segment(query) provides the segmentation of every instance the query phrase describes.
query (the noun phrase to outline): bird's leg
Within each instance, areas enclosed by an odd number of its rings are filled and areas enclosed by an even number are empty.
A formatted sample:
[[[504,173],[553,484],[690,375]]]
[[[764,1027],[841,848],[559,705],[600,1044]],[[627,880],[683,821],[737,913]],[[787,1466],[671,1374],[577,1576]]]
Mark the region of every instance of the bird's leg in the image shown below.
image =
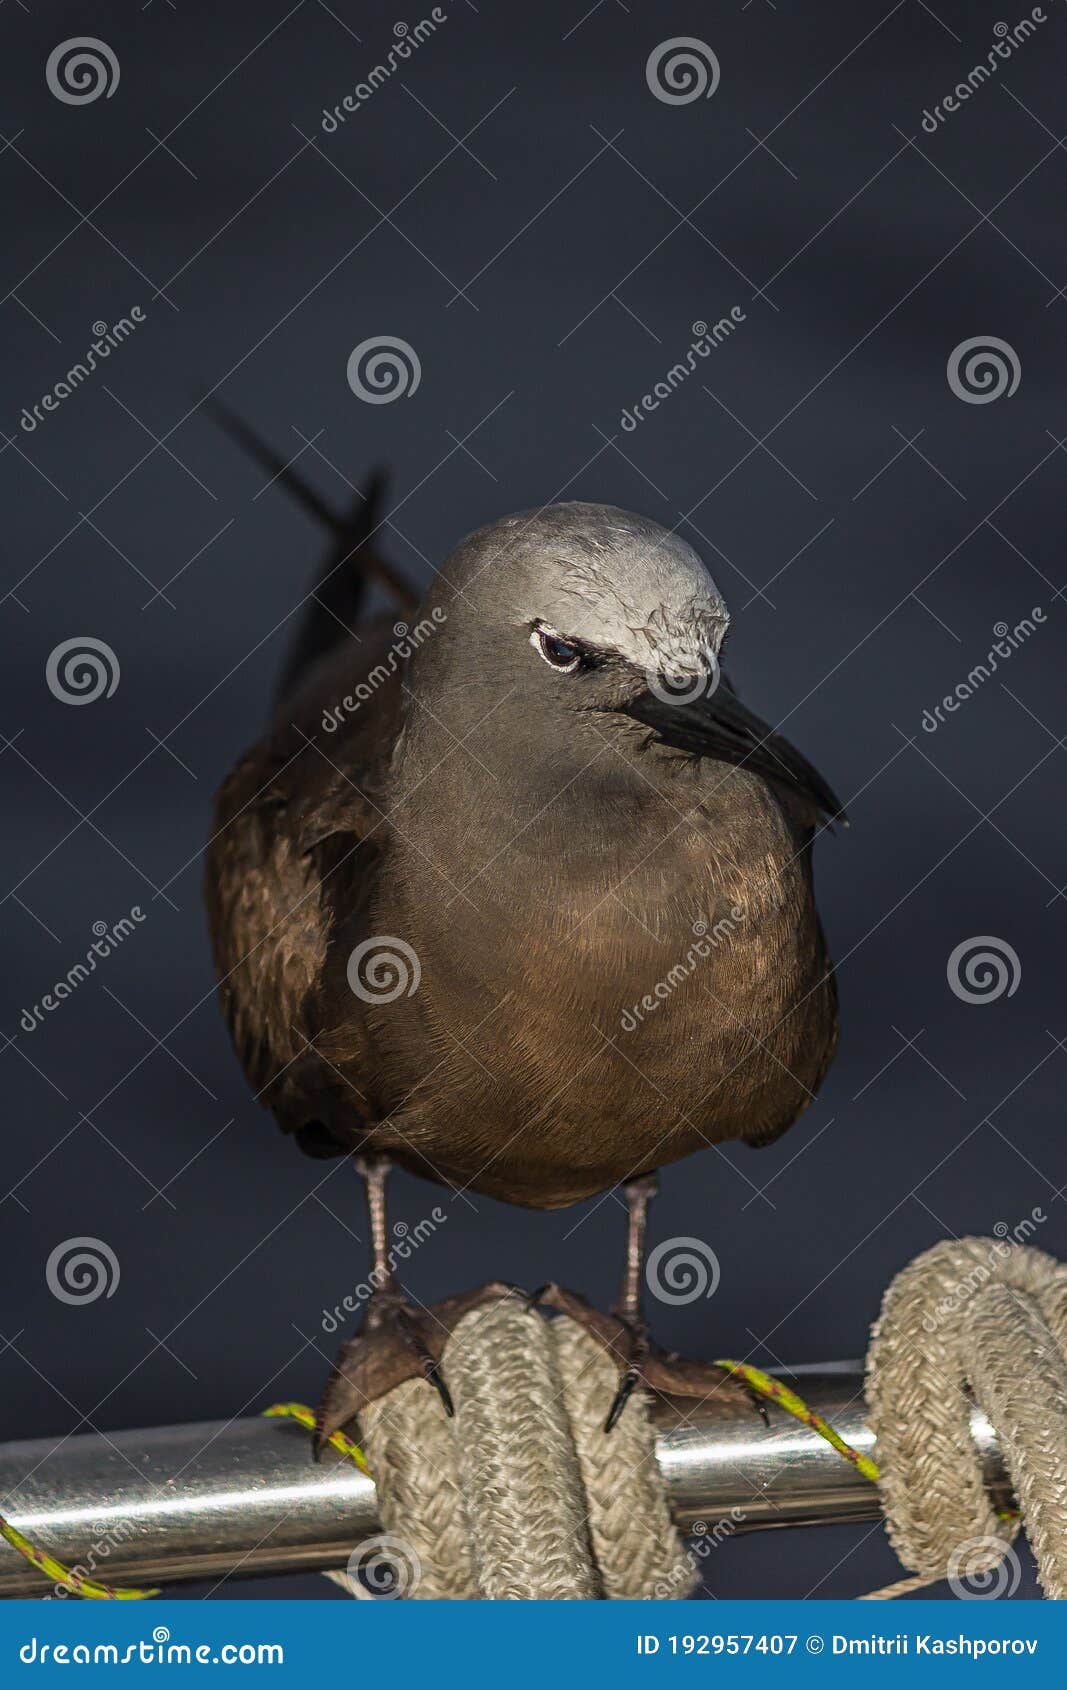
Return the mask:
[[[627,1183],[623,1188],[627,1207],[627,1239],[623,1274],[619,1297],[612,1312],[623,1324],[630,1336],[628,1363],[622,1375],[604,1427],[606,1433],[613,1429],[642,1375],[642,1368],[649,1355],[650,1347],[647,1324],[644,1316],[642,1283],[646,1248],[648,1209],[658,1190],[658,1178],[654,1172]]]
[[[766,1421],[765,1407],[745,1383],[711,1363],[687,1359],[673,1352],[663,1352],[651,1341],[644,1313],[643,1287],[648,1209],[658,1189],[658,1178],[653,1172],[626,1183],[623,1188],[628,1213],[627,1244],[620,1295],[610,1315],[601,1313],[578,1294],[555,1284],[545,1287],[535,1300],[580,1324],[607,1352],[618,1368],[618,1383],[603,1430],[610,1434],[638,1384],[668,1402],[696,1400],[704,1404],[714,1402],[718,1411],[728,1418],[751,1415],[754,1402]]]
[[[391,1165],[387,1157],[378,1154],[356,1158],[356,1166],[364,1181],[371,1235],[373,1262],[370,1278],[372,1290],[367,1309],[366,1328],[368,1335],[393,1325],[412,1352],[424,1376],[437,1390],[446,1413],[451,1417],[454,1412],[452,1400],[435,1358],[422,1333],[422,1320],[412,1308],[393,1270],[388,1244],[387,1211],[385,1188]]]
[[[399,1287],[390,1261],[387,1237],[387,1209],[385,1187],[391,1167],[388,1158],[377,1154],[354,1158],[356,1169],[363,1179],[370,1229],[373,1261],[370,1278],[373,1289],[367,1323],[369,1327],[380,1323],[374,1301],[381,1296],[388,1300],[399,1294]]]
[[[380,1399],[406,1380],[422,1377],[434,1386],[446,1413],[453,1414],[452,1401],[441,1372],[441,1354],[456,1324],[472,1309],[513,1295],[512,1288],[496,1282],[444,1299],[428,1309],[411,1305],[394,1273],[389,1242],[385,1190],[389,1161],[381,1155],[366,1155],[355,1162],[365,1182],[373,1255],[363,1328],[343,1343],[317,1408],[314,1450],[319,1456],[332,1433],[347,1425],[369,1404]]]

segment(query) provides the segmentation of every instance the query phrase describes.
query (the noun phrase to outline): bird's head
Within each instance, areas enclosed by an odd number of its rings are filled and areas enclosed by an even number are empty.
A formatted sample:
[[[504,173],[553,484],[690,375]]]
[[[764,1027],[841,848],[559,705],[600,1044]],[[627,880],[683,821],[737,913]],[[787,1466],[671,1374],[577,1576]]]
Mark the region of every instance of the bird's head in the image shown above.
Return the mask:
[[[618,727],[632,734],[636,722],[652,730],[652,743],[749,767],[752,772],[802,790],[817,811],[835,815],[841,809],[821,778],[791,746],[743,708],[721,675],[720,659],[730,620],[725,600],[700,557],[679,535],[644,517],[611,506],[574,502],[509,516],[469,535],[446,559],[425,603],[439,629],[413,656],[410,680],[416,706],[449,698],[459,714],[445,724],[449,734],[467,734],[474,751],[503,729],[513,762],[534,768],[550,759],[560,768]]]

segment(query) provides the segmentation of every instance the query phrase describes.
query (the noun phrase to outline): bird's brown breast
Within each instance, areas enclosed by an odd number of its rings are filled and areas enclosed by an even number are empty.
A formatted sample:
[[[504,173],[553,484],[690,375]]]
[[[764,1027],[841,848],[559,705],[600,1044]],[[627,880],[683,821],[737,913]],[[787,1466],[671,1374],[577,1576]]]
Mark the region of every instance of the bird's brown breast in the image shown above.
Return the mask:
[[[381,1059],[383,1120],[374,1142],[419,1171],[511,1201],[549,1208],[580,1199],[631,1176],[732,1137],[766,1143],[786,1129],[811,1100],[832,1054],[836,1030],[834,990],[812,895],[808,856],[761,782],[751,780],[749,820],[722,850],[699,822],[674,833],[668,851],[651,851],[641,837],[621,842],[586,863],[570,845],[566,891],[553,871],[550,841],[481,876],[439,926],[424,927],[419,948],[421,979],[416,996],[370,1015],[370,1030]],[[404,905],[402,865],[393,888],[396,908]]]

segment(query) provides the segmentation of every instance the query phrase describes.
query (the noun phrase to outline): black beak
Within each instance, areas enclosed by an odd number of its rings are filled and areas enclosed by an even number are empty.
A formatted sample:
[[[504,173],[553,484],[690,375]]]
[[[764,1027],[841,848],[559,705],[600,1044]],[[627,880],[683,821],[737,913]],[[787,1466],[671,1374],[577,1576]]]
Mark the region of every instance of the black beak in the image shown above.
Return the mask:
[[[848,825],[847,815],[827,782],[802,754],[743,705],[723,678],[713,692],[689,702],[671,703],[646,690],[622,708],[624,713],[654,730],[658,740],[673,747],[739,767],[788,788],[828,821]]]

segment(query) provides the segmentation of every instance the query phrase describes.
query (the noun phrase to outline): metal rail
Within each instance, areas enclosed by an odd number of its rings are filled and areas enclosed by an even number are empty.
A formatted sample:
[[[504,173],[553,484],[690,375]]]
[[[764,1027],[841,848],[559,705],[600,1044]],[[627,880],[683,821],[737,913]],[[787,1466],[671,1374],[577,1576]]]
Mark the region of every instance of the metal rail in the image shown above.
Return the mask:
[[[249,1418],[98,1435],[0,1445],[0,1512],[36,1545],[110,1583],[152,1584],[341,1567],[358,1541],[378,1530],[374,1485],[349,1461],[331,1452],[320,1465],[311,1461],[309,1434],[291,1421]],[[737,1403],[684,1405],[684,1413],[663,1402],[655,1404],[656,1450],[677,1525],[690,1531],[699,1520],[711,1535],[791,1525],[876,1520],[880,1515],[877,1490],[823,1440],[771,1404],[768,1427],[755,1411]],[[869,1454],[874,1440],[863,1419],[862,1373],[858,1362],[794,1370],[800,1392],[856,1449]],[[0,1597],[48,1594],[49,1582],[5,1542],[0,1541]],[[996,1503],[1010,1505],[1010,1489],[989,1422],[975,1409],[971,1427]]]

